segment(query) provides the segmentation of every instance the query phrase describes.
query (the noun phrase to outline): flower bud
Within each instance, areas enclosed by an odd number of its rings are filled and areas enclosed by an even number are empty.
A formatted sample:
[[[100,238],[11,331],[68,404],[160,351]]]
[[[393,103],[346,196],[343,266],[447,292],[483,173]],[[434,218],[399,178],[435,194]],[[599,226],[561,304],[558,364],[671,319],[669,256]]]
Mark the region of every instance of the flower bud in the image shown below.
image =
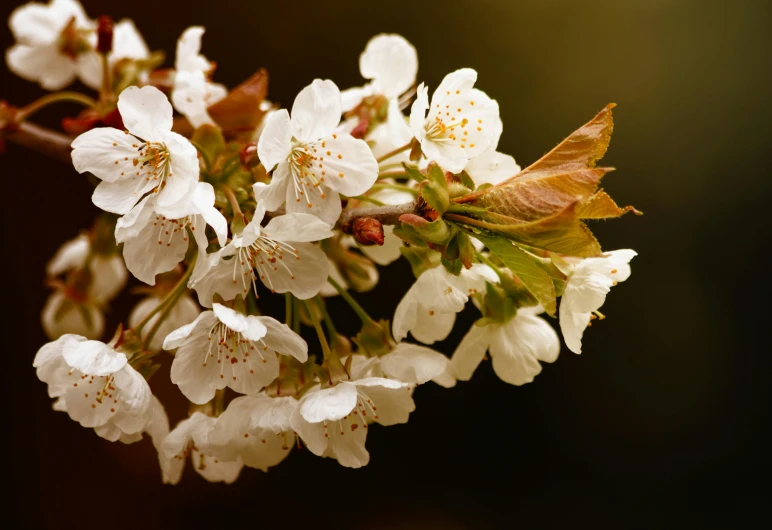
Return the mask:
[[[258,165],[260,161],[257,154],[257,146],[255,142],[250,142],[243,147],[239,153],[240,160],[242,165],[248,168],[252,168]]]
[[[108,16],[104,15],[99,18],[97,32],[98,37],[97,46],[99,53],[106,55],[112,51],[113,41],[113,20]]]
[[[366,246],[375,245],[383,246],[384,240],[384,235],[382,223],[376,219],[370,218],[357,218],[353,223],[352,228],[352,232],[355,239],[361,244]]]

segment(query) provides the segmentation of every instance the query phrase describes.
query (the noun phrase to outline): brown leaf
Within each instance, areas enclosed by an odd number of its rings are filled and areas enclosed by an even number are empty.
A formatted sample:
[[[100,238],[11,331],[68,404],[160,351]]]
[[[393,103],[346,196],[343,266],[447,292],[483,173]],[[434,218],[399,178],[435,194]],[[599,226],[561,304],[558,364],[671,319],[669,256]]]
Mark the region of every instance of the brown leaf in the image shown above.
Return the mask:
[[[600,180],[613,168],[595,168],[596,163],[606,152],[613,129],[612,110],[615,104],[610,104],[538,161],[511,178],[495,186],[453,200],[449,210],[456,221],[504,235],[513,240],[537,248],[577,256],[591,256],[600,254],[600,247],[588,228],[581,221],[585,209],[588,213],[608,211],[607,205],[601,210],[606,201],[596,194]]]
[[[637,215],[642,215],[642,212],[638,211],[632,206],[628,206],[620,208],[610,196],[606,192],[601,189],[586,201],[581,208],[579,214],[581,219],[603,219],[616,218],[621,216],[628,212],[632,212]]]

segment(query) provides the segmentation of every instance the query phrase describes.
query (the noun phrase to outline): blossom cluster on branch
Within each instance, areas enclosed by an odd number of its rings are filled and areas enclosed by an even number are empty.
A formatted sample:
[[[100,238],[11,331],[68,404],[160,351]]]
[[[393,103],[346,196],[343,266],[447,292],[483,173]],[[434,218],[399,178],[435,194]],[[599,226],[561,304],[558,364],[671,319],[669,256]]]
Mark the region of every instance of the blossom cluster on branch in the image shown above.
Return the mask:
[[[64,148],[76,170],[94,179],[93,204],[102,210],[91,228],[62,246],[46,268],[52,292],[42,314],[43,328],[52,341],[40,348],[33,364],[58,409],[107,440],[133,443],[148,434],[157,448],[164,482],[178,483],[187,458],[206,480],[234,482],[244,465],[265,471],[283,460],[295,445],[354,469],[369,463],[365,442],[370,425],[405,424],[414,408],[414,388],[430,381],[448,388],[469,379],[488,352],[498,378],[515,386],[531,382],[560,352],[559,336],[541,313],[557,318],[568,349],[580,354],[583,331],[595,320],[610,288],[629,277],[634,250],[603,251],[584,221],[619,217],[634,208],[618,206],[598,185],[610,168],[595,166],[608,147],[613,126],[611,104],[535,163],[522,170],[512,157],[496,150],[503,129],[498,103],[476,87],[478,73],[467,67],[448,74],[431,94],[424,83],[417,85],[417,50],[401,36],[386,33],[372,38],[359,58],[365,85],[341,91],[332,80],[314,79],[285,110],[267,100],[267,73],[262,69],[233,90],[213,81],[215,65],[201,54],[203,27],[188,28],[179,39],[173,68],[162,68],[163,53],[151,52],[132,21],[91,20],[76,0],[54,0],[20,6],[9,18],[16,44],[5,55],[10,71],[53,92],[24,107],[0,104],[0,131],[6,140],[48,153]],[[393,322],[374,320],[351,294],[370,291],[379,281],[379,268],[406,258],[416,279],[395,309]],[[174,356],[168,376],[190,403],[190,416],[173,426],[150,386],[161,352]],[[76,101],[86,108],[62,123],[67,142],[35,141],[64,135],[41,129],[27,121],[38,109],[60,101]],[[106,342],[104,311],[127,284],[128,272],[144,285],[133,290],[145,296]],[[481,314],[450,358],[426,346],[449,337],[457,315],[471,301]],[[362,322],[358,335],[348,338],[337,330],[336,320],[353,316]],[[330,314],[325,299],[339,295],[351,307],[351,314]],[[98,94],[62,91],[77,78]],[[304,327],[315,330],[317,343],[311,346],[299,335]],[[278,307],[284,309],[284,322],[267,315]]]

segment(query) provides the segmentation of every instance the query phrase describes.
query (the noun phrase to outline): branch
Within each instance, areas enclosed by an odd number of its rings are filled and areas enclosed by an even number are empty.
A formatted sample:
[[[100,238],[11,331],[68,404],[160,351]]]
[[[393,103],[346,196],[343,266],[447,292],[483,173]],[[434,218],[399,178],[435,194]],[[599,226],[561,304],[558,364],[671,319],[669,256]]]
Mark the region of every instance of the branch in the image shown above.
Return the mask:
[[[0,127],[0,137],[9,141],[71,165],[71,147],[72,139],[67,135],[30,123],[24,122],[18,125],[14,125],[4,128]],[[399,217],[404,214],[413,213],[418,213],[420,205],[418,200],[403,204],[373,207],[361,207],[348,209],[343,211],[336,226],[340,228],[350,224],[358,218],[369,218],[378,220],[382,225],[394,225],[399,224]],[[283,213],[278,211],[274,214]]]
[[[0,138],[43,154],[52,158],[66,163],[71,164],[71,148],[72,138],[64,134],[39,126],[26,122],[22,122],[21,124],[8,126],[4,129],[0,126]]]

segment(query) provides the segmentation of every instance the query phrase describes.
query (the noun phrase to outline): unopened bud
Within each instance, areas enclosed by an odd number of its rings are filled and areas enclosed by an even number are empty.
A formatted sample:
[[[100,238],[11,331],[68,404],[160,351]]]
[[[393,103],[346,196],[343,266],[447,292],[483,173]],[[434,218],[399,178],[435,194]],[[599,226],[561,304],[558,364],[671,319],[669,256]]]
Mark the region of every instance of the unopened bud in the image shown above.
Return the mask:
[[[97,35],[98,35],[97,48],[98,52],[102,54],[107,54],[112,51],[113,43],[113,20],[108,16],[104,15],[99,18],[98,22]]]
[[[369,127],[369,121],[366,119],[360,119],[359,123],[358,123],[350,133],[351,136],[358,139],[363,139],[368,131]]]
[[[357,242],[365,246],[376,245],[382,246],[384,242],[384,233],[382,223],[376,219],[370,218],[358,218],[353,222],[352,229],[352,233]]]
[[[252,168],[258,165],[260,161],[257,154],[257,146],[255,142],[251,142],[244,146],[239,153],[240,160],[242,165],[248,168]]]

